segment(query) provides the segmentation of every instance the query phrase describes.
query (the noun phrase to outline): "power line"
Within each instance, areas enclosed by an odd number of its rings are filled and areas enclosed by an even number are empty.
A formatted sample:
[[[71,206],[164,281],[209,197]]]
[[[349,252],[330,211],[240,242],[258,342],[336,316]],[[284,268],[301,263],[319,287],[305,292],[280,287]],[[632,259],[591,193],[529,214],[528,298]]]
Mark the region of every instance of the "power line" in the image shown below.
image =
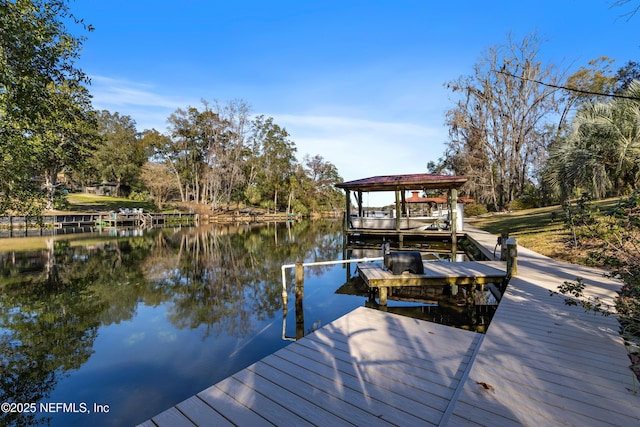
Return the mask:
[[[517,78],[524,81],[527,81],[553,88],[563,90],[589,95],[625,99],[640,101],[640,97],[617,94],[604,93],[585,90],[556,85],[533,79],[523,77],[511,74],[501,70],[496,70],[496,72],[507,76]]]

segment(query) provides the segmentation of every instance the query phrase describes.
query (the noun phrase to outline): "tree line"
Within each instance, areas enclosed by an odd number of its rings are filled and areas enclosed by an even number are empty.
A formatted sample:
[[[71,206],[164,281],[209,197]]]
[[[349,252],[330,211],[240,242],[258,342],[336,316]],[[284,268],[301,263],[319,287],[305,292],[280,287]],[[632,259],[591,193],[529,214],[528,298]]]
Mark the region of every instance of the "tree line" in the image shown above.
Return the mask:
[[[88,77],[75,64],[86,36],[93,29],[71,13],[66,0],[0,0],[0,25],[3,29],[0,48],[0,214],[8,212],[33,215],[64,205],[63,183],[58,178],[64,176],[67,185],[73,187],[105,182],[115,185],[114,193],[152,199],[160,209],[170,199],[209,205],[213,210],[243,203],[307,214],[342,206],[340,193],[331,185],[342,180],[335,166],[319,155],[305,157],[299,162],[296,157],[296,147],[286,129],[277,124],[272,117],[250,115],[250,108],[245,101],[233,101],[224,105],[203,101],[201,107],[178,108],[168,119],[168,134],[152,130],[137,131],[134,118],[116,112],[96,111],[92,108]],[[71,26],[79,27],[79,37],[67,29]]]
[[[627,195],[640,184],[640,63],[630,61],[617,70],[612,68],[613,60],[606,57],[596,58],[569,75],[552,64],[546,64],[539,58],[540,40],[534,32],[518,42],[509,37],[506,44],[490,47],[474,66],[473,74],[461,77],[446,84],[456,97],[454,107],[448,110],[446,120],[450,132],[446,152],[441,161],[429,163],[428,168],[433,171],[446,171],[471,177],[464,191],[491,210],[541,206],[577,197],[586,192],[598,197]]]
[[[203,101],[201,107],[179,108],[166,119],[169,125],[166,135],[154,129],[137,132],[134,121],[131,117],[103,110],[96,114],[99,143],[84,164],[70,171],[71,180],[82,185],[105,181],[115,184],[114,193],[119,195],[125,192],[132,197],[150,198],[160,210],[168,201],[174,200],[210,206],[213,211],[243,204],[269,209],[306,214],[334,209],[342,204],[341,194],[332,184],[342,181],[336,167],[319,155],[305,155],[301,163],[296,160],[296,147],[285,128],[278,125],[272,117],[250,115],[250,108],[246,102],[237,100],[222,104]]]

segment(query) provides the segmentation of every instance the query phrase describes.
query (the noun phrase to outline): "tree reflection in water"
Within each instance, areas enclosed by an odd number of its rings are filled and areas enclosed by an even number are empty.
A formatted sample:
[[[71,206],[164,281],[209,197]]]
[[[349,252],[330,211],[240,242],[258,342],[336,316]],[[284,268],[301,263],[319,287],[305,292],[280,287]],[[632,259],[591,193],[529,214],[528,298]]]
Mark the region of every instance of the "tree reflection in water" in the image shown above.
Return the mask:
[[[140,306],[166,307],[167,319],[179,330],[196,330],[204,341],[222,335],[239,338],[255,332],[256,322],[271,318],[282,310],[280,265],[294,261],[309,261],[338,259],[342,249],[339,222],[302,222],[276,226],[235,226],[153,230],[142,237],[105,240],[97,237],[90,240],[47,240],[46,249],[20,253],[0,253],[0,402],[46,402],[61,380],[81,370],[94,352],[94,343],[101,328],[135,319]],[[67,424],[68,419],[57,415],[1,413],[0,425]],[[146,415],[116,412],[122,408],[114,407],[108,418],[73,418],[80,424],[111,424],[117,417],[125,425],[130,425],[164,409],[159,406]],[[321,275],[330,267],[313,267],[306,274]],[[87,400],[82,396],[67,396],[67,402],[81,402]]]

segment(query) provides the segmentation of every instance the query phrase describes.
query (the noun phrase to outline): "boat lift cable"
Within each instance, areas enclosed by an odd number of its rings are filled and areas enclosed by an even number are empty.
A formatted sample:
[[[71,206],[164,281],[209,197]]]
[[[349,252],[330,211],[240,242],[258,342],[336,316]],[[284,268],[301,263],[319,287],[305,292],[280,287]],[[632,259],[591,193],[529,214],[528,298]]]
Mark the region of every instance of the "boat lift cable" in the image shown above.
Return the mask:
[[[342,260],[326,261],[302,263],[302,267],[313,266],[329,265],[344,264],[356,262],[368,262],[381,261],[385,258],[381,257],[365,257],[363,258]],[[287,297],[286,274],[286,269],[295,268],[297,264],[286,264],[281,266],[282,282],[282,298],[286,301]]]

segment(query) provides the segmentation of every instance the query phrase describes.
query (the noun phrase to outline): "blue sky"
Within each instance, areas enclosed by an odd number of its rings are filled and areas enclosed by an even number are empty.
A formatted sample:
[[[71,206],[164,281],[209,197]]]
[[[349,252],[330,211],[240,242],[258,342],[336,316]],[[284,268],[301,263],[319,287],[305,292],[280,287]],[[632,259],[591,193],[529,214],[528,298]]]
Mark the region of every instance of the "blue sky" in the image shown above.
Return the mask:
[[[91,77],[94,107],[132,116],[140,131],[150,128],[166,131],[166,119],[175,109],[190,106],[202,107],[201,100],[225,102],[240,98],[251,105],[253,114],[265,114],[287,129],[298,148],[298,156],[319,154],[336,165],[345,180],[385,174],[426,172],[426,163],[442,156],[447,135],[444,113],[454,105],[452,95],[443,84],[472,72],[472,67],[489,47],[505,43],[510,32],[516,41],[535,31],[541,38],[540,59],[571,71],[602,55],[616,59],[616,69],[630,60],[640,61],[640,15],[630,20],[620,17],[629,7],[611,7],[613,0],[541,0],[536,2],[460,0],[439,1],[419,0],[358,1],[210,0],[154,1],[131,0],[77,0],[70,5],[75,14],[95,27],[85,43],[78,65]]]

